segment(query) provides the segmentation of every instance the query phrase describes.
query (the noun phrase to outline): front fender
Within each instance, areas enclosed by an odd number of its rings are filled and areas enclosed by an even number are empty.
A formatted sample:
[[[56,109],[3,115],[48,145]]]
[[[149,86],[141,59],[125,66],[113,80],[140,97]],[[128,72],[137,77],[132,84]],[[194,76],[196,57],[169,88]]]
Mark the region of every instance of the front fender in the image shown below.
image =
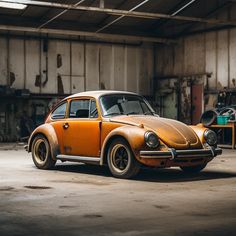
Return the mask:
[[[28,152],[31,152],[32,150],[32,144],[35,137],[40,134],[45,136],[47,139],[50,145],[51,151],[52,159],[56,160],[56,157],[60,152],[58,141],[56,133],[52,125],[46,123],[46,124],[41,125],[34,130],[29,139],[28,144]]]
[[[205,143],[204,133],[208,128],[205,127],[201,124],[200,124],[193,126],[188,126],[192,128],[199,138],[202,144]]]
[[[107,136],[104,141],[101,150],[101,159],[100,163],[102,166],[105,162],[106,154],[110,144],[114,138],[119,137],[123,137],[128,142],[135,157],[138,158],[139,152],[145,144],[144,139],[144,133],[147,131],[143,128],[142,128],[135,126],[121,126],[123,127],[119,127],[111,131]]]

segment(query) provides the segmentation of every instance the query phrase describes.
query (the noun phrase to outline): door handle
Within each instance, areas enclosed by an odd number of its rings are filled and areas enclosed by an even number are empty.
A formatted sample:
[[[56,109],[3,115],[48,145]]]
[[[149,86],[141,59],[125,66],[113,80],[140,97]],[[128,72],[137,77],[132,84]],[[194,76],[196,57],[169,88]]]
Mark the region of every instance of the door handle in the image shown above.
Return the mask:
[[[64,129],[68,129],[69,128],[69,124],[68,123],[64,123],[63,126]]]

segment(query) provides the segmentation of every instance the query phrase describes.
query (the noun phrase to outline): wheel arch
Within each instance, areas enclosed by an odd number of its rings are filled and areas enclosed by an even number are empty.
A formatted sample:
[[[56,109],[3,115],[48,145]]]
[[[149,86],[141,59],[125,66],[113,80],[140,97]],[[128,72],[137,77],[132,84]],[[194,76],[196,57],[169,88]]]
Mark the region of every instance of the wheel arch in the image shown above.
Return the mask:
[[[43,124],[36,128],[31,135],[28,142],[28,152],[31,152],[32,150],[32,145],[33,141],[37,135],[41,135],[45,137],[49,143],[50,148],[51,152],[52,159],[56,160],[56,156],[60,153],[60,150],[56,133],[53,127],[49,124]]]
[[[120,138],[126,141],[128,144],[135,158],[137,159],[137,155],[144,143],[144,136],[145,130],[142,128],[131,126],[122,126],[112,131],[105,139],[102,146],[101,153],[101,158],[100,165],[102,165],[106,164],[107,159],[106,159],[108,151],[110,145],[115,139]]]

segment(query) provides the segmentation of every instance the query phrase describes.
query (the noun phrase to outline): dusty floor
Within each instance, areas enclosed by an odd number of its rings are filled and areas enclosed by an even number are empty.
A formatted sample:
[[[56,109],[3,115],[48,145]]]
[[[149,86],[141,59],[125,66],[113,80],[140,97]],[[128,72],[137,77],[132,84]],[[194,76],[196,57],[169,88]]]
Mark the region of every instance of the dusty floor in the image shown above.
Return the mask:
[[[106,168],[71,163],[63,164],[59,163],[55,170],[49,171],[38,170],[34,167],[30,155],[23,150],[8,150],[1,149],[0,157],[0,235],[58,235],[122,235],[126,236],[141,235],[236,235],[236,151],[224,150],[224,155],[213,160],[203,172],[197,175],[188,176],[178,169],[156,170],[143,170],[135,180],[122,180],[113,178]]]

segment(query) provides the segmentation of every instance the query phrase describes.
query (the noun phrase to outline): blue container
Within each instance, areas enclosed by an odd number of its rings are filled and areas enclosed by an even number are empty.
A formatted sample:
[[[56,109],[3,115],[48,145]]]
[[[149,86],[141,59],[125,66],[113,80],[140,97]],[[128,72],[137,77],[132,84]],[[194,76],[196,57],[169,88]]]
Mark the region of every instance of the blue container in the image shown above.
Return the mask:
[[[217,117],[217,124],[220,125],[226,125],[228,122],[228,118],[229,120],[230,116],[224,116],[226,115],[222,116],[224,115],[220,115],[218,116]]]

